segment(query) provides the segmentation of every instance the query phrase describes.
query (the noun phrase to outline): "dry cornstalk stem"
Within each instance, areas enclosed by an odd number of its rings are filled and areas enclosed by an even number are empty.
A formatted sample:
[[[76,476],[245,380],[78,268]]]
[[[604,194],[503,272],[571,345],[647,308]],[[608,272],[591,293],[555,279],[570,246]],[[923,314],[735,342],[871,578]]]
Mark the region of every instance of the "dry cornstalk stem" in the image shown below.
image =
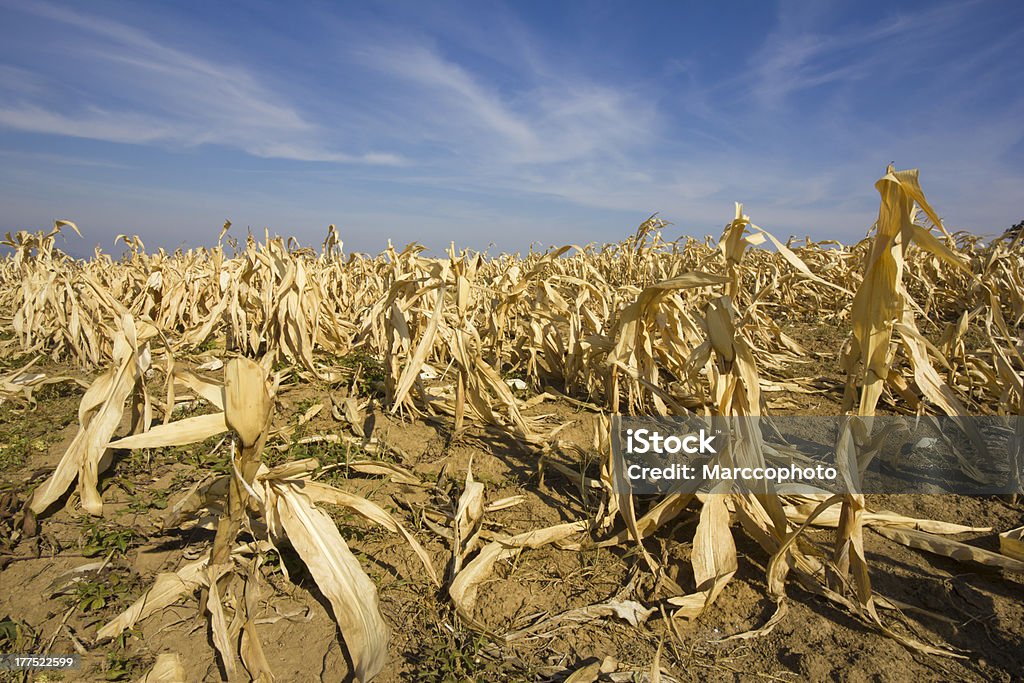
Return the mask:
[[[224,407],[225,422],[236,432],[240,446],[240,457],[235,461],[235,450],[232,446],[232,465],[236,475],[231,477],[226,514],[221,515],[211,553],[211,565],[219,565],[227,562],[239,530],[247,514],[250,494],[260,462],[259,455],[265,443],[273,405],[266,370],[259,364],[246,358],[234,358],[225,366]]]

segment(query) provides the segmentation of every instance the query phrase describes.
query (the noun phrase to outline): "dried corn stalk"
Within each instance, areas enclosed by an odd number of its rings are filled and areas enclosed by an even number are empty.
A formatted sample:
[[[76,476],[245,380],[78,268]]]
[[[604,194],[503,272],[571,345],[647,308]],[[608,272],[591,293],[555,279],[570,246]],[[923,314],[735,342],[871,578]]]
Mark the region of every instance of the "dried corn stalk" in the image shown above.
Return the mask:
[[[77,477],[77,490],[84,509],[92,515],[102,515],[102,501],[97,487],[99,474],[109,464],[108,445],[122,418],[126,402],[133,392],[145,394],[143,378],[151,363],[147,342],[156,332],[149,324],[138,328],[131,316],[126,314],[119,321],[120,325],[113,335],[113,366],[94,381],[84,395],[79,410],[79,429],[53,474],[35,491],[29,509],[38,516],[67,491]]]

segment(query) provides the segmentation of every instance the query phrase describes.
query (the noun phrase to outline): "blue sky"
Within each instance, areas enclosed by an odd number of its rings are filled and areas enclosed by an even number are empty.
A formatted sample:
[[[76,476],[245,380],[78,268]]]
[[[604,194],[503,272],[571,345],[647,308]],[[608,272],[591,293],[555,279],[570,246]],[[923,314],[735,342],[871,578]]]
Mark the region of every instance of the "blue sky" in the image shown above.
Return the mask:
[[[87,238],[69,240],[65,248],[84,254],[97,242],[110,251],[117,232],[138,233],[150,248],[212,243],[224,218],[232,219],[236,236],[266,228],[317,245],[331,222],[338,225],[347,250],[378,251],[389,237],[398,245],[416,240],[438,250],[451,242],[497,253],[540,245],[618,241],[654,211],[673,224],[666,236],[719,234],[739,199],[756,223],[778,234],[854,240],[864,236],[878,210],[874,182],[888,163],[921,168],[924,189],[949,228],[994,234],[1024,217],[1024,2],[692,2],[339,3],[203,2],[61,3],[0,0],[0,230],[43,228],[59,217],[77,221]]]

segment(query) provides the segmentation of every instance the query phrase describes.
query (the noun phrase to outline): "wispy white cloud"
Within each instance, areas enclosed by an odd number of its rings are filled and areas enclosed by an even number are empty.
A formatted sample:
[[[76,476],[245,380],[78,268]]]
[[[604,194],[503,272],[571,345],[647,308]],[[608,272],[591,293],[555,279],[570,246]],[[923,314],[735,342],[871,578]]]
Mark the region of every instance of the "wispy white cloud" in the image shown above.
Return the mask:
[[[335,150],[328,142],[322,128],[310,122],[295,106],[242,65],[222,64],[164,43],[146,32],[126,24],[45,3],[4,5],[7,12],[25,12],[71,31],[55,31],[73,59],[59,62],[59,71],[47,73],[42,65],[35,74],[27,68],[0,73],[0,85],[7,101],[0,108],[0,125],[23,131],[71,136],[121,143],[163,143],[188,146],[214,144],[240,149],[256,156],[300,160],[393,165],[402,161],[396,154],[374,151],[352,153]],[[34,74],[35,90],[18,87]],[[66,102],[64,95],[78,91],[78,101]]]
[[[356,51],[357,56],[372,68],[403,85],[393,106],[410,113],[423,138],[439,141],[460,156],[515,165],[548,164],[581,160],[593,155],[605,156],[646,145],[657,132],[658,121],[654,108],[634,103],[635,93],[568,73],[552,79],[536,55],[530,66],[514,75],[520,85],[499,90],[465,67],[446,57],[425,41],[411,41],[406,45],[381,47],[369,44]]]
[[[970,9],[966,4],[938,3],[916,14],[892,13],[868,24],[836,20],[828,3],[820,3],[809,12],[805,3],[785,1],[780,4],[777,27],[767,34],[761,47],[751,56],[749,73],[745,78],[751,82],[753,96],[760,106],[770,109],[780,107],[790,96],[824,85],[860,81],[875,77],[883,79],[909,71],[920,58],[924,50],[942,39]]]
[[[25,96],[38,96],[44,94],[45,88],[41,85],[37,76],[31,71],[9,65],[0,64],[0,91]]]
[[[462,116],[460,123],[466,122],[492,133],[518,146],[533,147],[537,141],[533,132],[524,120],[511,111],[498,93],[483,86],[462,67],[444,59],[434,51],[424,46],[411,46],[397,50],[393,48],[367,50],[366,54],[372,63],[384,71],[433,91],[439,104],[443,102],[453,106]]]
[[[562,201],[584,208],[634,212],[660,206],[682,188],[692,197],[707,191],[707,181],[678,182],[668,173],[661,173],[654,161],[659,137],[668,134],[656,98],[642,88],[614,83],[585,73],[552,66],[540,50],[530,49],[531,58],[512,71],[482,71],[472,59],[454,60],[426,37],[412,35],[384,48],[371,41],[353,48],[356,58],[377,74],[387,101],[378,108],[391,112],[387,127],[431,144],[438,151],[420,160],[429,173],[411,169],[405,180],[418,186],[502,196],[532,197],[534,201]]]
[[[8,149],[0,149],[0,157],[17,160],[20,165],[31,164],[45,164],[51,167],[85,167],[115,169],[136,169],[139,167],[128,164],[115,162],[99,158],[90,158],[73,155],[31,151],[24,151]]]
[[[18,106],[0,106],[0,124],[19,130],[35,133],[45,133],[101,140],[113,142],[140,144],[172,139],[181,131],[173,125],[152,117],[131,112],[113,112],[90,106],[84,108],[70,115],[48,110],[36,105]]]

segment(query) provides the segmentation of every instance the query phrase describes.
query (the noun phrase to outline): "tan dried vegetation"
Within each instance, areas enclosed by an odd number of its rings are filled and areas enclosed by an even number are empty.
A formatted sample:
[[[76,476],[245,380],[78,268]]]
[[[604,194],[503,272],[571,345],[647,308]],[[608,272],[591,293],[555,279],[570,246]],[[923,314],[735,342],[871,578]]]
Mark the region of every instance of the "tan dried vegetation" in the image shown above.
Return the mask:
[[[376,588],[321,505],[340,506],[402,537],[469,627],[476,595],[497,561],[539,546],[633,545],[665,591],[660,607],[669,620],[695,618],[720,595],[738,568],[734,533],[746,534],[763,549],[774,616],[745,638],[768,632],[786,615],[786,580],[793,579],[914,650],[958,657],[942,644],[923,643],[892,627],[879,610],[899,607],[873,591],[863,547],[863,527],[873,527],[897,542],[954,558],[1021,571],[1020,529],[1003,533],[1003,555],[947,539],[965,527],[873,511],[864,495],[803,496],[721,487],[710,495],[672,494],[651,502],[621,493],[622,466],[611,445],[608,419],[594,437],[601,471],[590,476],[564,471],[601,498],[592,518],[509,536],[484,532],[484,490],[468,471],[459,503],[447,521],[452,556],[446,568],[436,567],[416,539],[395,516],[364,498],[316,480],[319,464],[310,458],[269,468],[261,459],[269,439],[287,440],[287,429],[272,427],[275,393],[283,374],[295,381],[333,381],[351,371],[336,360],[357,351],[382,360],[384,404],[390,413],[448,419],[456,433],[481,426],[509,435],[542,458],[553,450],[580,452],[558,438],[560,426],[527,415],[536,403],[563,395],[609,414],[701,415],[710,419],[768,415],[767,391],[811,392],[817,380],[797,376],[805,350],[781,328],[780,319],[825,321],[850,333],[841,354],[848,419],[835,448],[844,476],[855,479],[867,451],[875,408],[906,413],[1021,415],[1024,405],[1020,327],[1024,314],[1024,254],[1019,235],[984,244],[969,234],[948,235],[918,184],[918,172],[890,170],[876,184],[881,197],[878,221],[869,237],[856,245],[782,241],[751,223],[739,205],[718,243],[661,239],[666,224],[654,216],[622,243],[495,257],[451,249],[445,258],[425,258],[421,246],[346,257],[333,225],[319,253],[276,238],[233,243],[226,224],[216,247],[149,253],[138,238],[122,237],[128,252],[118,261],[98,251],[90,261],[69,259],[54,246],[58,232],[77,226],[60,220],[51,232],[7,234],[11,254],[0,263],[0,300],[14,348],[100,371],[81,400],[78,432],[53,475],[35,490],[24,516],[28,529],[74,486],[86,512],[100,515],[104,503],[96,485],[114,450],[187,444],[230,432],[231,474],[210,477],[187,493],[172,510],[177,519],[206,508],[220,514],[210,555],[159,578],[133,606],[98,631],[108,639],[186,594],[199,592],[228,678],[274,679],[251,621],[259,587],[254,569],[267,549],[287,543],[295,550],[329,602],[359,680],[371,680],[385,665],[390,628],[378,609]],[[700,509],[691,559],[697,590],[688,593],[671,581],[642,542],[688,509]],[[30,364],[0,379],[0,400],[29,400],[41,382],[68,381],[32,373]],[[721,457],[732,466],[764,463],[760,432],[752,429],[736,436]],[[799,539],[809,524],[837,528],[832,555],[811,552]],[[654,608],[629,601],[598,606],[588,618],[614,613],[644,620]],[[1009,447],[1018,483],[1024,468],[1024,430],[1018,417]],[[215,412],[171,421],[176,404],[203,399]],[[416,476],[396,465],[363,463],[363,471],[415,482]],[[361,404],[349,397],[334,407],[360,435]],[[216,348],[213,373],[197,371],[195,359],[204,345]],[[527,401],[505,381],[511,374],[539,392]],[[982,482],[990,475],[967,457],[960,464],[965,475]],[[176,657],[164,657],[157,668],[181,669]],[[981,345],[963,343],[969,333],[983,338]],[[115,434],[130,413],[129,434]]]

